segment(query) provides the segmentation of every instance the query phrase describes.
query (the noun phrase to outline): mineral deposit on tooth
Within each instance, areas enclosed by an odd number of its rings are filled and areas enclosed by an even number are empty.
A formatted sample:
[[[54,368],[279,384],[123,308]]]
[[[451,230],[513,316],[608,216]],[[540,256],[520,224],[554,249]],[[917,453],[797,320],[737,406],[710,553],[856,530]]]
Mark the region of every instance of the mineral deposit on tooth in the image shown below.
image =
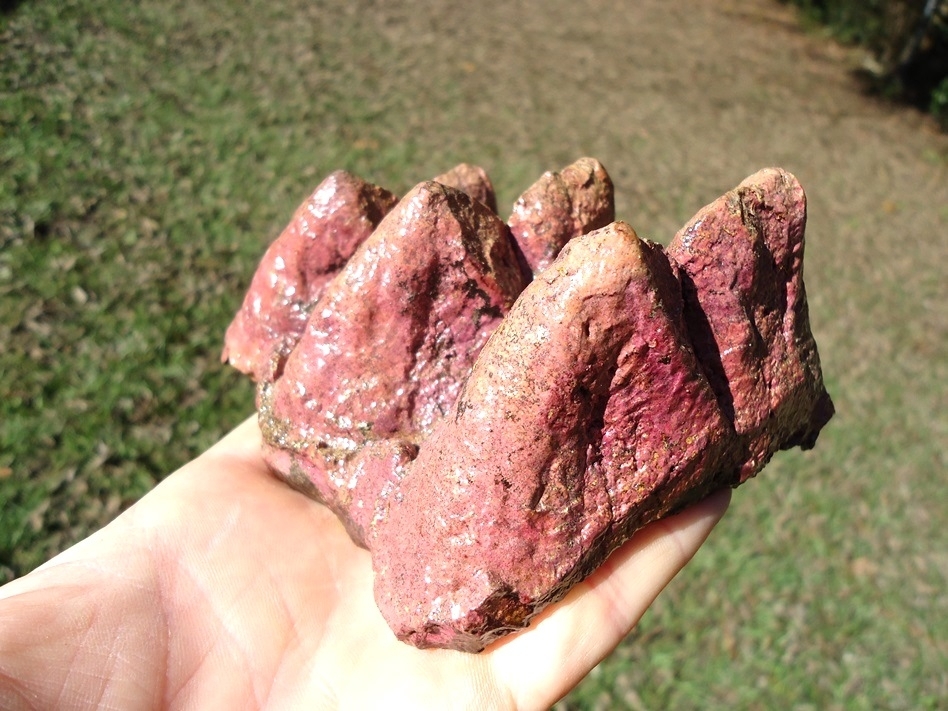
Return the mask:
[[[287,482],[332,508],[357,543],[371,550],[378,607],[398,638],[419,646],[479,651],[493,640],[528,625],[532,617],[584,578],[642,525],[755,475],[780,448],[811,447],[833,412],[809,326],[802,267],[806,207],[803,190],[793,176],[779,169],[762,170],[698,213],[663,250],[614,219],[612,184],[600,162],[585,157],[558,173],[547,173],[517,201],[508,224],[497,217],[493,189],[484,170],[464,164],[415,188],[397,203],[388,192],[340,172],[328,177],[266,254],[226,340],[225,357],[259,381],[258,400],[266,461]]]
[[[483,168],[466,163],[462,163],[450,170],[434,178],[434,182],[458,189],[487,206],[494,214],[498,213],[495,193],[492,182]]]

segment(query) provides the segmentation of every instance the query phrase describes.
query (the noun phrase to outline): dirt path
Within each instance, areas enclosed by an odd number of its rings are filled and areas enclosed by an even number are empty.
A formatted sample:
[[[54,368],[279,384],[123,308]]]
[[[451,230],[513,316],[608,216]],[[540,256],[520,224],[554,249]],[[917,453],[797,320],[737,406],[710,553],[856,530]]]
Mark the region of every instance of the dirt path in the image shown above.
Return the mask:
[[[368,83],[382,124],[392,121],[417,132],[411,139],[435,154],[456,153],[477,148],[488,154],[475,160],[530,159],[544,169],[588,152],[603,157],[619,185],[619,213],[659,234],[676,228],[692,207],[683,203],[681,215],[656,214],[656,204],[666,195],[682,199],[714,196],[737,178],[765,164],[779,163],[796,172],[815,198],[815,218],[876,209],[886,200],[910,204],[919,187],[937,189],[946,143],[927,119],[905,110],[889,108],[861,95],[848,72],[852,58],[833,44],[802,33],[791,9],[769,2],[666,2],[645,0],[617,10],[606,2],[537,4],[529,10],[502,3],[481,3],[476,15],[466,8],[423,3],[401,10],[378,8],[337,19],[342,25],[355,24],[366,37],[387,43],[363,54],[353,48],[333,47],[344,70],[337,77],[362,80],[351,90],[364,91]],[[862,185],[859,196],[849,195],[839,185]]]

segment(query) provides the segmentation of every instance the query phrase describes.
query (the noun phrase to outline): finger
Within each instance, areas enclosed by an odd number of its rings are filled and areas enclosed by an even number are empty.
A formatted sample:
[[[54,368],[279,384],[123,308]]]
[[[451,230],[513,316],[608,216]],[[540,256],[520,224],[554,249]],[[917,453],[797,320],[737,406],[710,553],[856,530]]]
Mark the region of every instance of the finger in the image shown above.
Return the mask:
[[[262,437],[258,424],[258,418],[256,412],[243,421],[210,448],[205,454],[220,453],[227,453],[253,457],[259,460]]]
[[[164,479],[151,493],[151,498],[174,497],[180,495],[182,487],[186,490],[196,486],[212,486],[213,481],[224,479],[228,488],[259,485],[261,477],[272,483],[278,479],[272,474],[263,457],[263,438],[258,422],[258,416],[253,413],[201,454]],[[294,493],[289,487],[283,487],[287,494]]]
[[[509,690],[518,708],[546,708],[572,688],[628,634],[661,591],[693,556],[725,512],[730,500],[730,489],[715,494],[675,516],[655,522],[637,532],[631,540],[614,552],[598,571],[574,588],[565,599],[542,614],[527,631],[498,645],[490,654],[495,678]]]

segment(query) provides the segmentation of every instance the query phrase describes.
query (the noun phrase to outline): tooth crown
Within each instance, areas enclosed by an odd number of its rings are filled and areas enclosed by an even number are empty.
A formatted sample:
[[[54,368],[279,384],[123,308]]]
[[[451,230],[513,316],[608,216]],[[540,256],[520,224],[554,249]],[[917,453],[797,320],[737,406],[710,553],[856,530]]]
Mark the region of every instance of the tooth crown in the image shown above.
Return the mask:
[[[638,528],[724,487],[737,485],[758,472],[778,449],[812,445],[833,412],[809,326],[802,272],[805,196],[795,177],[779,169],[763,170],[699,212],[666,249],[639,238],[628,224],[615,222],[611,181],[600,163],[587,157],[558,173],[547,173],[517,201],[508,224],[496,217],[492,185],[483,170],[464,164],[410,191],[395,207],[380,188],[361,188],[373,201],[338,201],[338,212],[352,211],[353,234],[314,234],[302,243],[358,243],[349,256],[312,276],[296,274],[295,283],[324,280],[307,307],[305,326],[284,315],[286,299],[273,299],[274,250],[287,255],[295,242],[268,251],[228,337],[225,353],[260,381],[258,400],[267,461],[288,483],[332,507],[357,543],[372,551],[378,607],[398,637],[416,645],[478,651],[497,638],[519,628],[591,572]],[[246,306],[269,302],[274,313]],[[282,260],[302,270],[303,258]],[[381,212],[374,231],[364,228]]]

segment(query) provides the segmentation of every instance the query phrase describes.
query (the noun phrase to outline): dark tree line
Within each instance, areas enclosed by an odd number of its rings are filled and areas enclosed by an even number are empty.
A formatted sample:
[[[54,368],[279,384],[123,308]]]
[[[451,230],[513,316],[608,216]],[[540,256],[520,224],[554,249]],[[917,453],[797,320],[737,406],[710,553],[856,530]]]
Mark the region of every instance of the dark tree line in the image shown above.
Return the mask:
[[[868,47],[876,59],[874,70],[868,73],[871,87],[889,97],[910,102],[929,110],[948,128],[948,0],[791,0],[802,8],[809,17],[828,26],[841,39]]]

